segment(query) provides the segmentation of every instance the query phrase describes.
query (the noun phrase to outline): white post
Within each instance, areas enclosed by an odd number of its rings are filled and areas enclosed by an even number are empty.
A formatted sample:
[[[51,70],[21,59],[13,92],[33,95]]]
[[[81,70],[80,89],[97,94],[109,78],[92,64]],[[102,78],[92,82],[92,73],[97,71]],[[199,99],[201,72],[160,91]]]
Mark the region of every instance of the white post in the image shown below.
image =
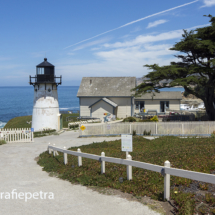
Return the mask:
[[[127,150],[126,153],[126,160],[128,156],[129,155]]]
[[[48,151],[50,155],[51,153],[51,149],[49,148],[50,144],[49,142],[48,147]]]
[[[53,148],[53,156],[55,156],[55,150]],[[52,145],[55,147],[55,144]]]
[[[131,165],[127,165],[127,180],[132,180],[132,166]],[[131,155],[128,155],[126,159],[128,160],[132,160],[132,159]]]
[[[157,134],[157,121],[156,123],[155,126],[156,124],[155,130],[155,134]]]
[[[165,174],[164,177],[164,201],[165,199],[169,201],[170,199],[170,176],[169,174]],[[170,163],[168,160],[166,162],[165,160],[164,167],[170,167]]]
[[[68,162],[67,157],[67,153],[64,153],[64,164],[66,165]],[[66,147],[64,147],[64,150],[66,150]]]
[[[78,165],[79,167],[82,166],[82,157],[80,156],[78,156]],[[80,147],[79,149],[78,147],[77,152],[81,153]]]
[[[105,172],[105,161],[102,161],[101,164],[101,174],[104,174]],[[103,151],[101,154],[101,157],[105,157],[105,153]]]

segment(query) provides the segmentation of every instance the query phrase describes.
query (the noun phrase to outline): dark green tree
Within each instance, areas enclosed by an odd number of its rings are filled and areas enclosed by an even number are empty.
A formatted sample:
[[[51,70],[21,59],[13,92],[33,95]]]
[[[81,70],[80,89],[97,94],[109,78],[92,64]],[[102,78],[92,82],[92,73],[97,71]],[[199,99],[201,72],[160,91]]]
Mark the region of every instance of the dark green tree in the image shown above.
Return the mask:
[[[181,41],[176,43],[170,50],[178,51],[182,53],[174,56],[179,59],[178,62],[173,62],[169,65],[160,67],[158,64],[150,65],[143,65],[152,71],[145,76],[144,75],[145,81],[131,91],[135,91],[134,95],[139,96],[146,93],[153,92],[160,92],[159,89],[164,88],[169,88],[179,86],[183,86],[186,94],[192,94],[204,101],[205,107],[210,120],[215,120],[215,102],[214,98],[215,82],[215,17],[208,15],[210,19],[211,25],[202,28],[198,28],[190,31],[184,30]]]

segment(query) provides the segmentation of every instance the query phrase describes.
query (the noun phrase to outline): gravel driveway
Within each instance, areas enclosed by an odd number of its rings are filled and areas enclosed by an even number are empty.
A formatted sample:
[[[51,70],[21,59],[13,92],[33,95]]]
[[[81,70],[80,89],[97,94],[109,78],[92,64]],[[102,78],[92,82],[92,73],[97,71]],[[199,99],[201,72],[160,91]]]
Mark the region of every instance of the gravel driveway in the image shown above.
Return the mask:
[[[50,177],[47,172],[42,171],[42,169],[34,160],[39,154],[47,149],[48,142],[55,143],[56,146],[65,147],[78,146],[95,142],[100,142],[104,140],[112,140],[119,139],[119,137],[80,138],[78,138],[78,132],[68,131],[60,135],[35,138],[35,143],[9,143],[0,146],[1,155],[0,158],[0,214],[5,215],[20,215],[18,214],[26,215],[39,214],[43,215],[54,214],[95,215],[110,215],[108,214],[121,215],[129,214],[136,215],[153,215],[158,214],[139,202],[131,201],[115,196],[111,196],[100,194],[85,187],[80,185],[74,185],[66,181],[64,181],[54,177]]]

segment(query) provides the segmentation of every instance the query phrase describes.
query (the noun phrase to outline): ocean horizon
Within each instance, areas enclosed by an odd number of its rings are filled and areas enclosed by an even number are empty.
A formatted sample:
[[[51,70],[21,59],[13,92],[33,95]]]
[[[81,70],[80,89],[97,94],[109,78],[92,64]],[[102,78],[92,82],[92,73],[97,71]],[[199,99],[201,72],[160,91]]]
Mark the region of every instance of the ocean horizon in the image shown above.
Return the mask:
[[[33,103],[34,91],[32,86],[0,86],[0,102],[1,100],[0,107],[0,128],[3,128],[4,126],[10,119],[21,116],[32,115],[33,107]],[[79,86],[58,86],[58,95],[59,107],[60,111],[66,111],[79,110],[79,100],[76,96],[79,88]],[[179,91],[183,92],[185,88],[163,88],[165,89],[161,89],[161,91]]]

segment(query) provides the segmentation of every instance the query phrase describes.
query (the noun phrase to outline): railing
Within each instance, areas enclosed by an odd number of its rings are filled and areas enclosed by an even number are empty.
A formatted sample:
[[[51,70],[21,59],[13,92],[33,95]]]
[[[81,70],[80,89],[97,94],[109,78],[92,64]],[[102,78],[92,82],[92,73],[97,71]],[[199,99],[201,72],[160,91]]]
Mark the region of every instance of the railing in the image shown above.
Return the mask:
[[[30,85],[32,85],[42,83],[55,83],[59,85],[62,84],[62,76],[58,77],[57,77],[53,75],[37,75],[34,77],[29,76],[29,81]],[[35,80],[32,80],[33,79]]]
[[[0,139],[2,139],[6,141],[7,142],[34,142],[34,136],[32,130],[28,128],[19,128],[15,129],[0,129]]]
[[[187,136],[192,135],[196,136],[201,135],[208,135],[208,136],[215,131],[215,121],[195,122],[197,121],[194,122],[144,122],[124,123],[104,124],[100,125],[92,124],[91,125],[85,124],[86,129],[82,131],[83,130],[79,129],[79,135],[80,137],[96,135],[113,135],[128,134],[132,134],[134,130],[139,135],[143,135],[144,131],[148,131],[147,132],[151,131],[151,135],[185,135]]]
[[[68,162],[67,154],[73,155],[78,157],[78,167],[82,166],[82,157],[99,161],[101,162],[101,174],[105,174],[105,162],[115,163],[118,164],[127,165],[127,180],[132,180],[132,166],[135,167],[149,170],[161,173],[164,178],[164,199],[170,200],[170,175],[196,180],[203,182],[215,184],[215,175],[185,170],[181,169],[172,168],[169,166],[171,166],[169,161],[165,161],[163,166],[155,165],[147,163],[136,161],[132,161],[132,157],[129,155],[124,159],[108,157],[105,157],[105,153],[103,151],[100,156],[86,153],[82,153],[80,149],[78,147],[77,152],[75,151],[66,150],[66,147],[63,149],[52,146],[51,146],[49,142],[48,151],[50,155],[53,151],[53,156],[55,156],[59,154],[56,152],[60,152],[64,153],[64,164],[66,165]]]

